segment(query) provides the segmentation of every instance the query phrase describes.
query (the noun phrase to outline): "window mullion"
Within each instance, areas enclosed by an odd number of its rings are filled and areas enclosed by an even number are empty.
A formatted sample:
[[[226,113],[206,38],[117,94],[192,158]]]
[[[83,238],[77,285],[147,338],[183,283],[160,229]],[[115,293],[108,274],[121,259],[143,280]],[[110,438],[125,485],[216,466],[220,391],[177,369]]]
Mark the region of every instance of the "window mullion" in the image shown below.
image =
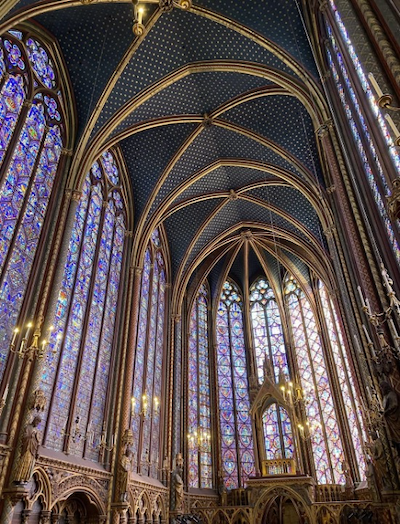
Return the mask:
[[[238,478],[238,487],[242,487],[241,457],[240,452],[238,430],[237,411],[236,388],[236,383],[234,370],[233,357],[232,347],[231,324],[231,304],[227,310],[228,328],[229,339],[230,361],[231,368],[232,388],[233,408],[234,416],[235,438],[237,458]]]
[[[100,332],[96,356],[96,362],[95,362],[90,401],[89,402],[87,418],[86,426],[85,431],[88,428],[91,418],[93,401],[96,383],[97,381],[97,374],[96,372],[100,356],[101,342],[103,338],[102,335],[104,327],[104,321],[106,313],[106,309],[108,292],[110,280],[110,273],[111,269],[113,252],[114,248],[114,241],[117,222],[116,221],[116,216],[114,216],[114,224],[111,243],[112,249],[110,249],[110,254],[107,275],[105,294],[104,298]],[[87,442],[85,439],[83,453],[83,457],[85,457]],[[89,310],[88,317],[90,314]]]

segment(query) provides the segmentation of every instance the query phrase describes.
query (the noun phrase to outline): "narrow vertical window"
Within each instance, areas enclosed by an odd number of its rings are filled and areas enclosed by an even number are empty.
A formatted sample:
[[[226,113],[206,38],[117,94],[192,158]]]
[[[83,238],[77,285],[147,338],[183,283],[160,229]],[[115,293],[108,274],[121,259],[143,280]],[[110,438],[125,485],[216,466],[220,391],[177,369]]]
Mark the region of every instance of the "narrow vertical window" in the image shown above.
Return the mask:
[[[285,292],[288,306],[299,373],[302,387],[305,397],[305,406],[308,424],[304,431],[308,432],[312,445],[317,481],[321,484],[344,483],[344,477],[342,467],[344,460],[343,445],[341,439],[338,422],[321,341],[312,309],[309,301],[293,277],[288,276],[285,281]]]
[[[249,411],[250,407],[247,372],[247,363],[243,327],[243,305],[237,287],[231,282],[226,281],[223,286],[217,314],[217,353],[218,397],[220,417],[221,452],[224,482],[228,489],[244,486],[247,478],[255,473],[252,429]]]
[[[355,386],[350,370],[347,354],[335,309],[328,295],[326,288],[322,282],[319,282],[319,291],[321,299],[325,322],[327,327],[331,349],[335,364],[335,368],[338,378],[350,432],[356,457],[356,463],[360,474],[363,479],[366,466],[363,450],[362,429],[362,412]],[[365,435],[364,440],[367,440]]]
[[[0,258],[0,380],[4,375],[13,330],[17,325],[37,252],[55,180],[64,140],[64,120],[59,101],[59,82],[52,63],[42,44],[20,32],[12,31],[4,35],[0,40]],[[29,51],[33,43],[41,54],[46,68],[46,74],[39,74],[37,57]]]
[[[266,357],[270,360],[273,365],[275,378],[277,383],[281,374],[289,378],[289,371],[288,367],[281,320],[278,306],[273,291],[268,282],[264,279],[260,278],[250,287],[250,297],[251,317],[256,358],[258,380],[261,385],[264,380],[264,361]]]
[[[212,488],[211,427],[209,368],[208,319],[208,296],[206,287],[203,283],[194,302],[191,312],[189,328],[189,348],[188,361],[189,369],[188,400],[189,404],[188,415],[189,476],[189,486],[197,488]]]
[[[145,476],[157,478],[159,466],[160,434],[160,400],[162,389],[162,367],[164,351],[164,332],[166,300],[165,294],[166,284],[166,271],[159,233],[157,229],[153,234],[145,255],[141,286],[141,294],[137,337],[132,398],[131,426],[135,437],[133,448],[134,453],[138,460],[137,464],[138,472]]]
[[[366,120],[363,111],[362,106],[357,96],[355,87],[343,54],[340,49],[332,27],[326,19],[326,28],[332,47],[326,51],[329,66],[332,72],[334,82],[350,128],[352,136],[356,144],[358,152],[370,190],[374,199],[379,213],[382,219],[387,236],[398,263],[400,264],[400,252],[398,232],[398,227],[391,222],[386,209],[386,197],[390,195],[390,190],[387,183],[383,168]],[[390,156],[398,172],[400,172],[400,156],[395,147],[362,67],[339,14],[332,0],[331,5],[341,37],[361,86],[365,93],[373,115],[377,119],[379,128],[387,144]]]
[[[99,455],[99,446],[105,418],[105,407],[114,335],[125,233],[125,205],[122,197],[118,169],[112,154],[106,151],[93,165],[84,182],[81,199],[77,209],[64,274],[54,318],[55,333],[63,341],[59,348],[57,343],[51,345],[42,381],[42,388],[51,400],[48,409],[48,417],[45,435],[45,445],[58,450],[68,449],[69,453],[97,460]],[[67,437],[67,419],[71,424]]]

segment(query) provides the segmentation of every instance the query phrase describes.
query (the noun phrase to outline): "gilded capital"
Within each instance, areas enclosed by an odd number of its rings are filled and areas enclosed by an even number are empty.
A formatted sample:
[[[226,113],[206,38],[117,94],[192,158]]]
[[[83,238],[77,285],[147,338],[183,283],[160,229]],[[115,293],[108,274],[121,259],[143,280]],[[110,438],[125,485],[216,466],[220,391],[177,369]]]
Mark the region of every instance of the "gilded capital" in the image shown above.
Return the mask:
[[[82,194],[82,191],[74,190],[72,191],[71,200],[72,200],[76,202],[79,202],[81,198]]]

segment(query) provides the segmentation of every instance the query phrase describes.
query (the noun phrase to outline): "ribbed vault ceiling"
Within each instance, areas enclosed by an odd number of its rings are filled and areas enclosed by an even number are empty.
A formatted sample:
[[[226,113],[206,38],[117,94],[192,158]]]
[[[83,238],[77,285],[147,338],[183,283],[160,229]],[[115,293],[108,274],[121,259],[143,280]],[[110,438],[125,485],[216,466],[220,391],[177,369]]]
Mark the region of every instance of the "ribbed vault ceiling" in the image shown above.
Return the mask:
[[[199,274],[208,274],[212,289],[226,267],[238,281],[243,277],[244,242],[250,243],[249,276],[254,276],[268,265],[271,278],[276,278],[282,267],[304,271],[304,261],[320,272],[325,271],[326,247],[323,232],[331,220],[324,187],[324,173],[315,132],[328,116],[315,65],[295,0],[195,0],[190,10],[182,9],[177,0],[172,11],[164,12],[156,1],[144,2],[146,33],[136,39],[132,32],[132,3],[103,0],[86,5],[76,0],[25,0],[18,2],[2,26],[2,30],[30,21],[41,25],[57,39],[69,73],[76,101],[77,131],[71,176],[79,181],[100,152],[109,147],[120,147],[131,179],[134,204],[134,264],[140,263],[146,238],[157,225],[164,224],[171,252],[171,267],[176,295]]]

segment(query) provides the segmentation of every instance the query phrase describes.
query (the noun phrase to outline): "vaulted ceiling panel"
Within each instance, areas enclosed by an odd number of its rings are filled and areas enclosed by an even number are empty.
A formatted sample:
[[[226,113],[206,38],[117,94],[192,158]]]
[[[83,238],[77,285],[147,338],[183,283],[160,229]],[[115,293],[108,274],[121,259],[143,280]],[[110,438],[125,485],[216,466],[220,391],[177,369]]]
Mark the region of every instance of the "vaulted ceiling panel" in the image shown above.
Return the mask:
[[[259,63],[293,74],[290,68],[286,65],[273,54],[240,34],[217,23],[190,12],[175,9],[171,12],[164,13],[149,32],[145,40],[140,46],[123,72],[107,102],[97,124],[96,130],[126,102],[135,95],[148,86],[179,67],[194,62],[216,60],[240,60]]]
[[[81,133],[93,109],[109,79],[132,40],[132,7],[126,3],[114,4],[103,4],[75,7],[46,13],[37,17],[37,21],[49,30],[57,39],[61,47],[73,86],[77,106],[79,131]]]
[[[171,260],[172,262],[172,270],[174,276],[185,253],[194,237],[196,232],[201,226],[203,222],[215,209],[220,202],[214,200],[212,201],[207,201],[192,205],[184,208],[175,213],[172,217],[165,220],[165,226],[170,248],[173,255]]]
[[[317,74],[313,57],[301,19],[299,15],[298,6],[297,2],[290,0],[282,0],[278,2],[273,0],[266,0],[254,2],[249,1],[225,0],[199,0],[196,4],[200,5],[212,10],[220,13],[248,27],[275,42],[287,51],[317,77]]]
[[[158,207],[163,198],[181,183],[201,169],[207,166],[218,159],[234,158],[238,157],[251,160],[256,160],[276,165],[293,172],[296,176],[300,176],[298,172],[292,164],[270,149],[256,141],[250,138],[232,131],[216,126],[211,126],[213,127],[204,129],[201,133],[187,149],[176,164],[160,190],[153,206],[153,211]]]
[[[139,122],[172,115],[196,114],[201,116],[214,110],[225,102],[241,94],[271,83],[260,77],[237,73],[208,71],[201,73],[194,73],[181,79],[152,97],[126,118],[115,130],[114,135]],[[217,84],[219,89],[214,89]]]
[[[211,193],[221,191],[237,190],[246,185],[257,182],[261,183],[276,178],[263,170],[254,169],[232,165],[228,166],[224,165],[213,170],[182,192],[176,200],[176,202],[203,194]]]
[[[263,136],[268,138],[277,143],[296,157],[314,174],[322,179],[321,169],[314,136],[315,132],[310,116],[299,100],[292,96],[283,96],[275,95],[254,99],[239,105],[224,113],[221,118],[228,120],[250,129]]]
[[[264,186],[247,192],[244,194],[253,196],[267,203],[271,203],[277,206],[300,222],[322,243],[321,225],[315,210],[309,201],[296,189],[289,187]]]
[[[128,170],[132,181],[135,204],[135,211],[136,217],[140,216],[145,205],[157,180],[174,154],[175,149],[179,147],[190,134],[194,127],[192,124],[181,124],[154,128],[137,134],[121,142],[122,150],[124,154]],[[134,223],[137,225],[137,218]]]

